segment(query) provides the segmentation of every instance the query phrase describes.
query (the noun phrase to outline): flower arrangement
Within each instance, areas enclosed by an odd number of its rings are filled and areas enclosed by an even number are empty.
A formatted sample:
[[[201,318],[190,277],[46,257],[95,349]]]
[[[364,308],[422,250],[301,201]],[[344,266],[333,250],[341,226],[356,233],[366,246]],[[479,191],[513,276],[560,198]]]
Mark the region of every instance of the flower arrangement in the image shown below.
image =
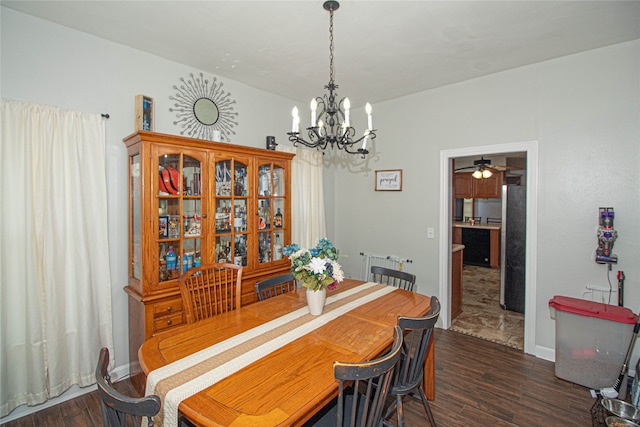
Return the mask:
[[[341,265],[337,261],[339,256],[339,252],[328,239],[321,239],[314,248],[301,250],[297,244],[293,244],[286,246],[283,250],[284,255],[288,256],[291,261],[291,272],[295,279],[301,282],[303,287],[316,291],[327,288],[334,289],[338,283],[343,281],[344,275]]]

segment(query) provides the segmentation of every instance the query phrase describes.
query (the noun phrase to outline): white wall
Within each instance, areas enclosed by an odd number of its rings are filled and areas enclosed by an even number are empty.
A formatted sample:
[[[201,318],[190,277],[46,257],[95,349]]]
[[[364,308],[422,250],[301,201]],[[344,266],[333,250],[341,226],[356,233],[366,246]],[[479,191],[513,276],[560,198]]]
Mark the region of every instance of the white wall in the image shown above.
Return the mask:
[[[611,277],[615,285],[615,271],[622,270],[626,275],[625,305],[636,312],[640,306],[640,133],[640,40],[524,67],[374,105],[376,128],[380,129],[374,145],[377,152],[364,161],[330,167],[335,185],[334,242],[349,258],[344,259],[345,271],[356,276],[360,270],[360,251],[397,255],[415,260],[410,270],[418,275],[418,292],[438,295],[438,265],[445,261],[438,249],[440,150],[529,141],[539,141],[538,245],[536,346],[555,349],[555,324],[549,315],[548,302],[554,295],[581,297],[586,285],[608,286],[605,267],[594,262],[598,206],[613,206],[616,212],[615,227],[620,235],[613,250],[620,257]],[[403,169],[403,192],[375,192],[373,186],[374,170]],[[436,228],[436,239],[427,239],[427,226]]]
[[[127,211],[128,196],[127,177],[127,154],[122,139],[134,131],[134,96],[143,93],[155,99],[155,131],[170,134],[179,134],[180,129],[172,123],[177,117],[169,111],[170,103],[169,96],[176,95],[172,85],[179,85],[181,76],[187,80],[190,72],[198,75],[200,71],[23,14],[1,7],[1,53],[1,93],[4,98],[58,106],[66,109],[110,114],[111,118],[106,122],[107,136],[108,208],[112,291],[113,325],[116,367],[122,369],[128,362],[128,324],[127,299],[123,288],[127,283],[128,246]],[[290,111],[294,102],[220,77],[224,88],[236,100],[235,109],[239,114],[236,135],[231,138],[231,143],[264,148],[266,135],[275,135],[277,143],[286,143],[286,133],[290,124]],[[214,76],[205,72],[205,78],[212,80]]]

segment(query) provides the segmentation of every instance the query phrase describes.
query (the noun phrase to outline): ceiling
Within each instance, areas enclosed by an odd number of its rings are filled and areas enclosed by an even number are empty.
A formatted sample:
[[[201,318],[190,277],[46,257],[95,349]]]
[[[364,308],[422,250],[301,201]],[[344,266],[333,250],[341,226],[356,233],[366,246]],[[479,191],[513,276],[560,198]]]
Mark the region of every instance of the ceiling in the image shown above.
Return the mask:
[[[404,1],[344,0],[334,15],[335,76],[339,96],[349,96],[354,107],[386,100],[545,60],[640,38],[640,1]],[[323,0],[285,1],[12,1],[1,0],[2,6],[47,20],[140,50],[269,92],[305,102],[321,94],[329,79],[328,39],[329,13],[322,8]]]

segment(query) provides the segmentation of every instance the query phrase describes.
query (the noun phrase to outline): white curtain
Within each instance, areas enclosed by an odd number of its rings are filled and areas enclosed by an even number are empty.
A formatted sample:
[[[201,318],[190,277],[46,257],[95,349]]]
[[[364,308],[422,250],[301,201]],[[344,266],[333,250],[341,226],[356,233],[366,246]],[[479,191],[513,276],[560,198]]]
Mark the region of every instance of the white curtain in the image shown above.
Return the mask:
[[[320,238],[326,238],[326,227],[323,182],[323,164],[322,153],[316,150],[295,147],[279,146],[277,150],[296,154],[292,161],[291,172],[292,232],[292,243],[296,243],[302,248],[314,247]]]
[[[110,283],[107,231],[107,206],[105,168],[105,131],[101,115],[65,111],[54,107],[2,100],[0,122],[0,415],[4,416],[21,404],[35,405],[59,395],[73,385],[86,386],[94,383],[94,372],[100,348],[106,346],[113,352]]]

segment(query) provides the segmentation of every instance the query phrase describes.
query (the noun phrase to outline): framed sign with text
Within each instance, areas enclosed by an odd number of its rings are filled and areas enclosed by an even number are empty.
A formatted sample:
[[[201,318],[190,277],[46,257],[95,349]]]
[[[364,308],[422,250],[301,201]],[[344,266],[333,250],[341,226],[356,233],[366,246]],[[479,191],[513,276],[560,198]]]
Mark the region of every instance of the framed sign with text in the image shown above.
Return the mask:
[[[375,173],[375,191],[402,191],[402,170],[376,170]]]

